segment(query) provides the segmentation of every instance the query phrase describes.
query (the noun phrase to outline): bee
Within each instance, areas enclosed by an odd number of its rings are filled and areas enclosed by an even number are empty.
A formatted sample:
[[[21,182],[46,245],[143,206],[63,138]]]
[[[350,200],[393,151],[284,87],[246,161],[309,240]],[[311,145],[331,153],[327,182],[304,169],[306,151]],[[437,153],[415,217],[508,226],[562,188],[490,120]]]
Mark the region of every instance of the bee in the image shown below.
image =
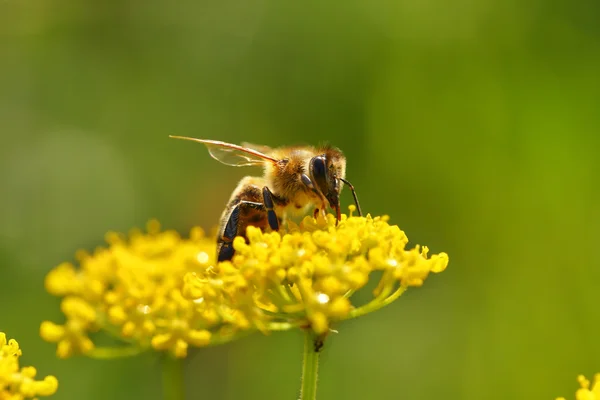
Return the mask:
[[[228,166],[261,166],[265,169],[262,177],[249,176],[243,177],[232,193],[226,207],[221,216],[217,239],[217,255],[218,261],[230,260],[234,256],[233,241],[236,236],[245,236],[247,226],[256,226],[263,230],[270,228],[276,232],[286,216],[306,214],[313,206],[315,218],[320,212],[324,216],[328,206],[334,210],[338,223],[341,217],[339,195],[344,183],[351,189],[359,216],[362,215],[354,187],[345,179],[346,159],[340,150],[332,147],[322,147],[318,148],[309,146],[272,148],[265,146],[245,143],[241,146],[220,141],[208,140],[178,136],[169,136],[173,138],[193,141],[204,144],[213,158]]]

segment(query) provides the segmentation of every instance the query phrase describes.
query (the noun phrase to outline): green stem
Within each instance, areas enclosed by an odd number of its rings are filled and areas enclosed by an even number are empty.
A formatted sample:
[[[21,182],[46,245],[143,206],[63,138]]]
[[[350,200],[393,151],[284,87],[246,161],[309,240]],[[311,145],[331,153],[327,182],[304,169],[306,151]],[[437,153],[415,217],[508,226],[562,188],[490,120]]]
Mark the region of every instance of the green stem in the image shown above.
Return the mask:
[[[287,284],[277,284],[275,285],[277,292],[277,293],[281,298],[287,304],[293,303],[292,299],[287,291],[285,287],[287,287]]]
[[[392,294],[388,297],[381,301],[376,301],[377,299],[365,305],[355,309],[351,310],[345,319],[350,319],[362,316],[372,312],[380,309],[388,305],[394,301],[403,294],[406,288],[401,286]]]
[[[292,290],[289,284],[286,284],[285,283],[284,288],[288,295],[290,299],[291,301],[292,299],[292,303],[296,303],[298,299],[297,299],[296,295]]]
[[[316,342],[318,339],[310,329],[305,329],[303,364],[301,395],[300,400],[316,400],[318,368],[320,349],[316,348]]]
[[[162,370],[163,396],[163,400],[185,400],[183,365],[182,359],[178,359],[170,355],[165,355],[162,360],[163,361]]]

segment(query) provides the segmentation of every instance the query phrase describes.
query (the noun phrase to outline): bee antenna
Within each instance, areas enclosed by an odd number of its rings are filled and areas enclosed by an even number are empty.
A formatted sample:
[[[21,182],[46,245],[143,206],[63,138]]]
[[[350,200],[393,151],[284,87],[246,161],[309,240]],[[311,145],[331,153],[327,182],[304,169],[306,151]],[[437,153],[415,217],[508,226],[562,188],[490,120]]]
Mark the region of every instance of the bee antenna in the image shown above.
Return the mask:
[[[358,199],[356,193],[354,186],[348,181],[342,178],[338,178],[348,186],[352,192],[352,193],[356,207],[357,207],[358,215],[361,216],[362,216],[362,214]]]

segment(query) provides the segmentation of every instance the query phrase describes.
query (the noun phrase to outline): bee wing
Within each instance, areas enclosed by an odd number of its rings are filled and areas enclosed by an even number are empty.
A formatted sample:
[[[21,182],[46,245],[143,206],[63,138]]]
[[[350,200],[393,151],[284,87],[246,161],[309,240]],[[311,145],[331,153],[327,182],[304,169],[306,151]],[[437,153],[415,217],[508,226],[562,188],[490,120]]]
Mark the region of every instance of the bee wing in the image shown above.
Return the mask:
[[[171,135],[170,137],[173,138],[194,141],[204,144],[207,148],[211,156],[222,163],[231,166],[262,166],[266,161],[274,163],[278,163],[278,160],[251,148],[241,146],[220,141],[208,140]]]
[[[261,145],[247,142],[242,142],[241,145],[242,147],[258,151],[259,152],[265,154],[269,154],[274,150],[270,147],[265,145]]]

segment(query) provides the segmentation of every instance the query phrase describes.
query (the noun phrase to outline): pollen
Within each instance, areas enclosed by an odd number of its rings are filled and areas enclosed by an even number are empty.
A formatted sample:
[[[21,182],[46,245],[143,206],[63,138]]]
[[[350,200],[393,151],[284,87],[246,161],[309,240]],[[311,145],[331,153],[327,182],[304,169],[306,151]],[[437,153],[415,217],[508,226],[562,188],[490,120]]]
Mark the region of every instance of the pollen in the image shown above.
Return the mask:
[[[7,340],[5,332],[0,332],[0,399],[26,399],[52,395],[57,391],[58,385],[58,380],[53,376],[47,376],[41,380],[36,380],[37,370],[33,367],[20,367],[19,362],[22,352],[17,341],[13,339]]]
[[[111,232],[106,235],[107,246],[97,249],[92,253],[81,251],[77,252],[78,263],[61,263],[46,276],[45,285],[48,292],[62,298],[61,308],[65,321],[61,323],[46,321],[41,324],[40,334],[43,339],[57,345],[57,355],[62,358],[78,355],[92,356],[103,349],[97,347],[90,337],[97,332],[103,332],[141,350],[152,350],[169,352],[178,357],[185,357],[190,346],[202,347],[210,344],[212,338],[223,339],[218,336],[224,326],[233,327],[227,333],[232,334],[242,326],[249,326],[247,319],[242,320],[239,311],[229,304],[227,296],[220,291],[208,290],[200,284],[186,289],[195,295],[195,301],[191,301],[182,294],[186,274],[193,271],[196,275],[211,280],[215,288],[237,291],[240,276],[227,277],[227,268],[221,267],[221,276],[214,273],[216,246],[215,237],[207,237],[200,228],[194,228],[187,239],[172,230],[162,231],[158,221],[150,221],[145,232],[135,229],[127,235]]]

